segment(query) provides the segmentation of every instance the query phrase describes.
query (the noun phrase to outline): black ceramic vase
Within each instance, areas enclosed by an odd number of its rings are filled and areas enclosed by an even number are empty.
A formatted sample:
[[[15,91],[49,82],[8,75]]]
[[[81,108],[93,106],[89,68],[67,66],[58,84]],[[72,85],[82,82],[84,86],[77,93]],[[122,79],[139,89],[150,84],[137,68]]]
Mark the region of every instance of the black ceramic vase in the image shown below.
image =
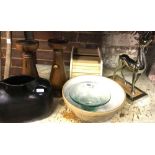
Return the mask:
[[[0,81],[0,122],[25,122],[38,118],[43,117],[49,114],[51,110],[52,99],[53,99],[52,93],[52,89],[50,84],[46,79],[40,78],[35,78],[31,76],[19,75],[21,76],[13,76],[4,80]]]

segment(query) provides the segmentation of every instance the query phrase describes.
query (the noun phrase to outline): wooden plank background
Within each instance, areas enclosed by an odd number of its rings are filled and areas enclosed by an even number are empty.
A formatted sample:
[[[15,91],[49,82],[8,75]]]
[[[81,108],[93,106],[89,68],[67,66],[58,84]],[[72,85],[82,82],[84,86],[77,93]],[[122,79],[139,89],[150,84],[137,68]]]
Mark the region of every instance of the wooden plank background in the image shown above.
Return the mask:
[[[34,38],[39,41],[39,47],[36,52],[37,56],[37,64],[51,65],[53,60],[53,57],[52,50],[48,45],[48,39],[53,38],[64,38],[69,40],[68,48],[64,51],[64,59],[65,65],[69,66],[70,60],[70,54],[72,47],[72,46],[83,47],[84,47],[89,44],[91,46],[95,45],[99,45],[101,41],[102,33],[103,32],[92,31],[94,32],[82,31],[79,32],[75,31],[34,31]],[[24,31],[13,31],[12,34],[12,50],[11,63],[10,76],[17,75],[21,74],[22,68],[21,69],[22,63],[22,53],[16,50],[16,44],[15,44],[17,40],[21,40],[24,39]],[[2,78],[4,78],[4,71],[6,52],[6,31],[2,31],[1,43],[2,57],[1,56],[2,64]]]
[[[64,61],[66,66],[69,66],[70,58],[70,53],[73,46],[78,47],[93,47],[97,45],[102,46],[102,48],[105,48],[104,54],[103,59],[104,57],[104,66],[109,67],[114,67],[113,63],[115,62],[116,55],[123,51],[123,52],[127,52],[131,57],[134,57],[136,52],[136,43],[133,38],[133,36],[128,35],[132,32],[122,31],[89,31],[34,31],[34,38],[39,41],[39,47],[36,52],[37,56],[37,64],[51,65],[53,60],[52,49],[49,48],[48,43],[48,39],[53,38],[61,38],[68,39],[69,41],[68,47],[64,52]],[[12,34],[12,50],[11,65],[10,76],[14,75],[18,75],[21,74],[22,58],[22,53],[16,51],[15,43],[18,40],[24,39],[24,31],[13,31]],[[4,75],[5,56],[6,54],[6,31],[2,31],[1,44],[2,58],[1,56],[2,66],[2,79]],[[148,66],[148,71],[153,62],[155,62],[154,45],[155,45],[155,36],[154,34],[154,39],[150,48],[146,55]]]

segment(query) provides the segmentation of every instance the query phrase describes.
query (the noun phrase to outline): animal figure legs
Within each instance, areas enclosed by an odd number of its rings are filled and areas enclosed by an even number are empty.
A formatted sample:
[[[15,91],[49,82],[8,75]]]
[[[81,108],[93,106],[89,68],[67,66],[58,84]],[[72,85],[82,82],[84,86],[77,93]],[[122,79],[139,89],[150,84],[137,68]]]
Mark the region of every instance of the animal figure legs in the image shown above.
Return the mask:
[[[127,83],[125,79],[125,77],[123,73],[123,69],[126,67],[124,65],[121,70],[121,74],[123,78],[125,85],[127,84]]]
[[[139,78],[141,74],[136,74],[138,73],[134,72],[132,78],[132,82],[131,93],[133,97],[135,94],[135,84]]]
[[[126,67],[121,63],[120,62],[117,68],[116,68],[113,74],[113,79],[115,79],[116,73],[120,70],[121,70],[121,74],[123,78],[125,84],[126,86],[126,82],[125,77],[123,73],[123,69]]]
[[[114,72],[113,75],[113,79],[115,79],[116,73],[123,67],[117,67]]]

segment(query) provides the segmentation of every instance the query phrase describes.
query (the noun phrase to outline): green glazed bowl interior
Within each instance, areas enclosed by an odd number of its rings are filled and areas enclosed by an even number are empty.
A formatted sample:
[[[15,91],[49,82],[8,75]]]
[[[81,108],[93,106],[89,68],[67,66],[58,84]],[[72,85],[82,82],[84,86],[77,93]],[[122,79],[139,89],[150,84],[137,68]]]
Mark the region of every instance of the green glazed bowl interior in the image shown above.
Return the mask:
[[[75,84],[70,88],[69,93],[70,96],[72,100],[73,100],[78,104],[79,104],[86,110],[92,110],[97,107],[105,104],[109,101],[111,97],[110,92],[107,88],[103,87],[102,87],[96,82],[88,81],[84,81],[86,82],[82,82]]]

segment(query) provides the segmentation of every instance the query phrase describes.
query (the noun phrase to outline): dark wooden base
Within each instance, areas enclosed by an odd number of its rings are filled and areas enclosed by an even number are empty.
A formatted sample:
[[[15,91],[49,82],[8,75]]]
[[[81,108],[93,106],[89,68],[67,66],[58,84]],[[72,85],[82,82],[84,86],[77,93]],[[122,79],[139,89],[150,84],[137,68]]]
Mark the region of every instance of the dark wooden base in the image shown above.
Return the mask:
[[[145,92],[135,86],[135,93],[133,96],[131,93],[131,85],[132,87],[131,82],[130,84],[127,80],[125,85],[123,78],[119,77],[121,76],[116,75],[114,80],[113,77],[113,76],[108,77],[112,79],[115,81],[123,87],[124,91],[125,91],[127,96],[130,100],[134,101],[148,94],[145,93]]]

